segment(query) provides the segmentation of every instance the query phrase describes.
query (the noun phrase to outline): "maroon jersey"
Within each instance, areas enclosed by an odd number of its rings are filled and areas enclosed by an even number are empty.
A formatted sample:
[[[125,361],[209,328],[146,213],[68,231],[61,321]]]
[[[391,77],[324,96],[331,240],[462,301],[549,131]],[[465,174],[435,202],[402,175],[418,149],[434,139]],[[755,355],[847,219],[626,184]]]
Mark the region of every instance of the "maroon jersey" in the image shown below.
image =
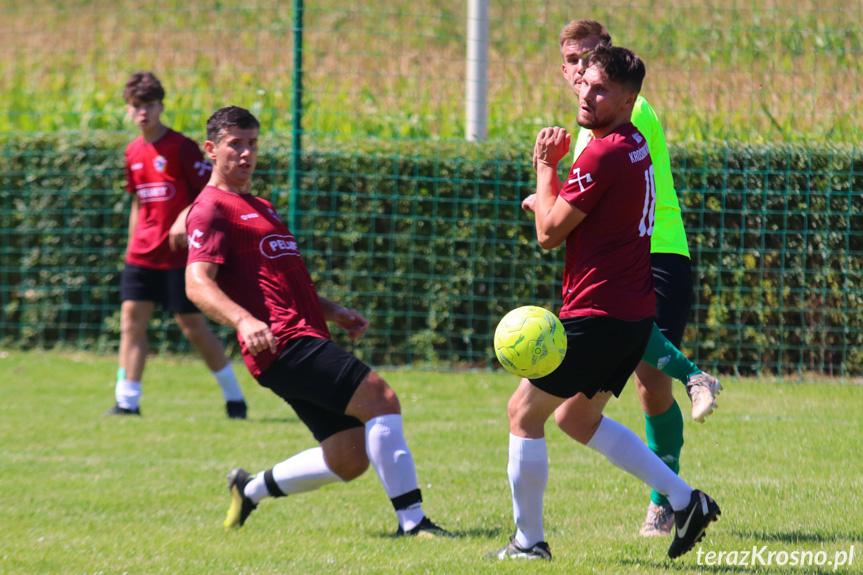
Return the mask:
[[[125,163],[127,192],[137,194],[140,204],[137,223],[127,253],[126,262],[132,265],[153,269],[177,269],[185,267],[186,251],[171,252],[168,240],[169,231],[178,216],[194,199],[198,193],[208,182],[212,169],[195,142],[175,131],[168,129],[164,136],[154,143],[148,143],[140,136],[127,146]]]
[[[266,350],[252,356],[241,340],[241,349],[248,369],[255,378],[273,362],[289,340],[303,335],[331,339],[317,292],[299,251],[296,241],[268,201],[248,194],[238,194],[207,186],[196,199],[187,217],[189,240],[188,264],[200,261],[219,264],[216,284],[232,300],[269,326],[277,341],[277,351],[275,355]]]
[[[656,194],[652,164],[646,139],[631,123],[626,123],[601,139],[592,140],[574,164],[559,196],[588,216],[571,232],[566,241],[566,256],[561,317],[588,316],[606,316],[629,321],[644,319],[655,314],[655,298],[652,272],[650,266],[650,238],[653,228]]]

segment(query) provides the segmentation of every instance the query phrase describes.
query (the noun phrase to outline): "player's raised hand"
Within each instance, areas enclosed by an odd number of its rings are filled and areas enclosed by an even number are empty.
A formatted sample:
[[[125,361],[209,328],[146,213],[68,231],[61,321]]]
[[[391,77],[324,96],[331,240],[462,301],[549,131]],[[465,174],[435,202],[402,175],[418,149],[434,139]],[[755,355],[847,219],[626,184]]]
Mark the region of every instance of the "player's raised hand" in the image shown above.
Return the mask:
[[[534,150],[534,166],[535,168],[540,164],[556,167],[560,160],[569,152],[571,137],[564,128],[556,127],[548,127],[543,129],[538,133]]]
[[[369,323],[367,319],[359,313],[340,306],[335,312],[334,321],[337,325],[348,332],[348,338],[353,341],[362,336],[369,327]]]
[[[536,193],[531,194],[524,199],[521,205],[523,210],[529,213],[534,213],[535,211]]]
[[[236,327],[239,337],[245,344],[250,353],[255,356],[262,351],[269,349],[271,353],[275,354],[277,350],[276,339],[267,324],[251,316],[241,319]]]

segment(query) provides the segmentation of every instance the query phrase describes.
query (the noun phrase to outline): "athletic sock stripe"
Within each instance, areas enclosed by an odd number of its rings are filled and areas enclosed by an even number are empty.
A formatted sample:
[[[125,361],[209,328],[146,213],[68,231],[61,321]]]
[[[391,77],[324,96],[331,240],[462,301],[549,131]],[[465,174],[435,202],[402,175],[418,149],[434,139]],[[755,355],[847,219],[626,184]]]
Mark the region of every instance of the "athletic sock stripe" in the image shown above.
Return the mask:
[[[272,469],[269,469],[264,472],[264,481],[266,486],[269,493],[272,497],[282,497],[287,496],[280,488],[274,478]]]
[[[396,511],[405,509],[415,504],[422,502],[421,492],[419,488],[390,499]]]

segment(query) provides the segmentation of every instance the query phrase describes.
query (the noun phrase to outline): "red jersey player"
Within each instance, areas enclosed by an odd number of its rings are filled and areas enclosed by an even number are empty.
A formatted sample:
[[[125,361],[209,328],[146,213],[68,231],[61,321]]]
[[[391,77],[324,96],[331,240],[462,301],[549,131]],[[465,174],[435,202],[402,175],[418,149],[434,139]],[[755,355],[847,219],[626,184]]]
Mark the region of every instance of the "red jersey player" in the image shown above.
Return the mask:
[[[644,64],[634,53],[623,48],[599,46],[589,61],[580,89],[579,125],[591,129],[595,138],[576,160],[561,190],[556,166],[569,150],[570,137],[563,128],[545,128],[538,134],[536,146],[537,187],[535,209],[536,236],[544,250],[567,244],[561,319],[567,333],[568,347],[563,363],[552,374],[535,380],[522,379],[508,406],[510,430],[508,474],[511,485],[516,532],[508,544],[488,556],[495,558],[551,559],[550,548],[543,538],[543,497],[548,477],[548,461],[544,433],[545,422],[553,413],[560,428],[577,441],[605,455],[612,462],[667,496],[676,515],[677,531],[667,554],[673,558],[689,551],[719,513],[719,507],[707,495],[688,486],[630,430],[601,414],[611,395],[618,396],[641,359],[652,331],[655,300],[649,254],[656,196],[652,163],[646,140],[629,120],[645,74]]]
[[[115,406],[106,413],[113,415],[140,415],[141,383],[148,347],[146,330],[156,303],[171,312],[184,334],[199,351],[222,390],[228,417],[246,419],[247,406],[232,367],[226,358],[223,345],[210,329],[201,313],[186,297],[184,279],[187,241],[185,218],[191,203],[209,179],[212,169],[195,142],[165,126],[159,119],[163,110],[164,88],[151,72],[141,71],[131,76],[124,89],[128,112],[141,134],[127,147],[125,155],[126,189],[132,196],[127,253],[121,280],[121,336]]]
[[[363,474],[371,462],[395,510],[399,524],[396,535],[449,536],[424,515],[413,458],[404,438],[398,397],[381,376],[330,339],[327,320],[346,330],[350,339],[356,339],[368,329],[368,321],[360,314],[338,305],[317,294],[292,233],[281,221],[270,202],[251,195],[251,178],[256,164],[259,121],[245,109],[232,106],[217,110],[207,122],[206,154],[215,167],[209,183],[194,202],[187,218],[190,246],[186,273],[188,297],[213,320],[236,329],[246,363],[256,380],[285,400],[310,430],[319,444],[253,476],[238,467],[227,475],[231,501],[224,527],[240,528],[262,499],[311,491],[329,483],[350,481]]]

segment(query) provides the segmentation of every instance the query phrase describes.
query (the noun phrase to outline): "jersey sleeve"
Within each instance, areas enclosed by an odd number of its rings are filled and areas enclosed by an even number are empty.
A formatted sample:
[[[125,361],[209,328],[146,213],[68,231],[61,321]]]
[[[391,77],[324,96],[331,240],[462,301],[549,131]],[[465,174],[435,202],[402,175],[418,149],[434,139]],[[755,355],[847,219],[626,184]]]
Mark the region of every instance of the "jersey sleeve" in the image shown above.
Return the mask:
[[[607,170],[609,159],[609,154],[602,154],[603,143],[596,141],[587,147],[575,161],[561,191],[560,196],[576,208],[586,214],[592,210],[609,188],[612,178],[603,175]]]
[[[212,167],[209,161],[204,157],[197,144],[192,140],[188,138],[184,138],[180,148],[180,163],[183,174],[187,182],[190,194],[194,197],[206,186],[209,181],[212,171]]]
[[[225,264],[230,245],[230,227],[227,220],[213,203],[198,202],[194,204],[188,213],[186,223],[189,242],[187,264],[200,261],[218,264]]]

